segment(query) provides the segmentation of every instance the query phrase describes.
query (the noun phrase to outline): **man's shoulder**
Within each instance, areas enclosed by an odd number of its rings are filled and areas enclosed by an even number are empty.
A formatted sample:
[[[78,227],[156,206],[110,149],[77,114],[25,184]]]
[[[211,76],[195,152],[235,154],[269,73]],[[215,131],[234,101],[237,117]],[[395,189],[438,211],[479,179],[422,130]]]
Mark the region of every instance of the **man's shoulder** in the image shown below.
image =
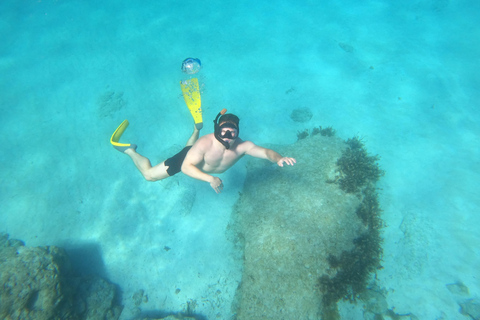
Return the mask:
[[[214,137],[214,133],[211,133],[207,134],[201,137],[201,139],[207,139],[212,140]]]
[[[204,143],[209,141],[213,141],[212,140],[214,137],[213,133],[211,133],[200,137],[197,141],[197,142]]]
[[[196,148],[202,148],[206,147],[211,146],[212,142],[213,134],[208,134],[201,137],[195,142],[193,146]]]
[[[247,140],[243,140],[239,138],[238,139],[238,145],[251,145],[254,143],[251,141]]]
[[[245,141],[240,139],[236,147],[236,149],[238,152],[245,153],[250,149],[256,145],[251,141],[247,140]]]

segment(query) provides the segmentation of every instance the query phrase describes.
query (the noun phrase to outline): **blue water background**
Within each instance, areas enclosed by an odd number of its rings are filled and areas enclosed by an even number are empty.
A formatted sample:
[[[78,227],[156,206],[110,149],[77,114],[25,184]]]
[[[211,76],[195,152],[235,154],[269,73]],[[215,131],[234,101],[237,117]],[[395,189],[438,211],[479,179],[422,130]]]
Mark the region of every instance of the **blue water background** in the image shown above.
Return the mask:
[[[243,184],[246,168],[243,160],[223,176],[225,192],[217,196],[207,184],[179,175],[156,184],[144,181],[127,156],[120,154],[109,145],[110,134],[126,118],[132,123],[122,138],[139,146],[138,151],[157,163],[179,151],[192,131],[192,121],[180,93],[181,61],[188,57],[201,58],[203,66],[200,76],[205,126],[203,133],[211,132],[213,117],[224,107],[241,117],[241,136],[260,144],[294,144],[297,131],[320,125],[334,127],[340,137],[362,136],[370,153],[381,154],[381,164],[387,173],[380,183],[380,196],[386,222],[383,269],[378,274],[379,284],[388,291],[387,302],[398,313],[413,313],[421,319],[459,318],[457,299],[444,285],[460,281],[470,289],[470,298],[480,296],[478,243],[480,162],[479,91],[480,29],[477,22],[480,3],[473,1],[424,0],[398,4],[391,1],[282,1],[274,2],[244,1],[17,1],[0,1],[0,160],[0,230],[31,245],[60,245],[67,248],[86,272],[99,272],[124,289],[125,318],[135,313],[130,297],[137,289],[144,289],[150,297],[141,309],[180,312],[190,298],[204,302],[196,310],[210,319],[217,315],[227,319],[234,291],[241,278],[241,268],[231,255],[233,249],[224,236],[229,216]],[[293,109],[308,106],[314,115],[307,123],[296,123],[289,117]],[[299,165],[309,160],[295,153]]]

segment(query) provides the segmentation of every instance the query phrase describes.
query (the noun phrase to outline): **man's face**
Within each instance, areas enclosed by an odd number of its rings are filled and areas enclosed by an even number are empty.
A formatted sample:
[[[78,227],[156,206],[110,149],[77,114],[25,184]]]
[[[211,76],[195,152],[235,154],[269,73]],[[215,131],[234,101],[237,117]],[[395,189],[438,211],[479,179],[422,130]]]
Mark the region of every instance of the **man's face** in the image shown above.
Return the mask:
[[[238,130],[234,128],[224,127],[225,128],[221,128],[220,135],[220,136],[224,141],[228,142],[232,140],[235,140],[238,136]]]

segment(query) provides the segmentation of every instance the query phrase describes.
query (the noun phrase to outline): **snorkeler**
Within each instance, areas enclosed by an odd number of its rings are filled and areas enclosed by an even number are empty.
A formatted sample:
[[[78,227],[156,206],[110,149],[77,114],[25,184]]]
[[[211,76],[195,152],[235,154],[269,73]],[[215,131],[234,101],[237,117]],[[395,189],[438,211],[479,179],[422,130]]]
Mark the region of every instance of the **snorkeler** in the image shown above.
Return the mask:
[[[223,184],[221,179],[210,174],[224,173],[246,154],[261,159],[266,159],[277,164],[282,168],[284,164],[293,165],[297,162],[294,158],[284,157],[273,150],[258,146],[250,141],[244,141],[239,138],[239,118],[232,114],[226,114],[225,108],[217,116],[214,122],[214,132],[203,136],[199,140],[199,130],[195,127],[193,133],[182,150],[174,156],[153,167],[148,159],[136,152],[136,145],[128,144],[121,146],[113,146],[118,150],[130,156],[137,168],[148,181],[158,181],[172,176],[181,171],[191,177],[208,183],[219,194],[223,189]],[[116,138],[120,138],[126,127],[121,132]],[[123,124],[116,130],[112,139],[122,126]]]

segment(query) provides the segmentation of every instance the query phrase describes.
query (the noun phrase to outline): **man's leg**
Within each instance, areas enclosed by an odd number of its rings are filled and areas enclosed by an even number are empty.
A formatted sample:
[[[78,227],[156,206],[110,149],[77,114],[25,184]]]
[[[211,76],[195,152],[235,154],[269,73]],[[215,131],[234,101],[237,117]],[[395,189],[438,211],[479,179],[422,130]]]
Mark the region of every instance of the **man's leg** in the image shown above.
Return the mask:
[[[129,147],[124,153],[130,156],[138,170],[139,170],[147,181],[156,181],[164,179],[169,177],[169,176],[166,170],[167,168],[166,166],[165,168],[164,161],[153,167],[152,167],[151,163],[149,159],[139,154],[133,149]]]
[[[199,136],[199,131],[194,125],[194,130],[191,136],[188,140],[186,144],[186,146],[191,146],[198,140]]]
[[[150,160],[136,152],[135,148],[130,148],[124,151],[124,153],[130,156],[138,170],[140,171],[146,180],[151,181],[156,181],[164,179],[169,177],[169,174],[167,172],[168,166],[165,166],[164,161],[152,167]],[[186,146],[192,146],[197,140],[199,136],[199,130],[194,127],[194,131],[191,136],[188,140]]]

